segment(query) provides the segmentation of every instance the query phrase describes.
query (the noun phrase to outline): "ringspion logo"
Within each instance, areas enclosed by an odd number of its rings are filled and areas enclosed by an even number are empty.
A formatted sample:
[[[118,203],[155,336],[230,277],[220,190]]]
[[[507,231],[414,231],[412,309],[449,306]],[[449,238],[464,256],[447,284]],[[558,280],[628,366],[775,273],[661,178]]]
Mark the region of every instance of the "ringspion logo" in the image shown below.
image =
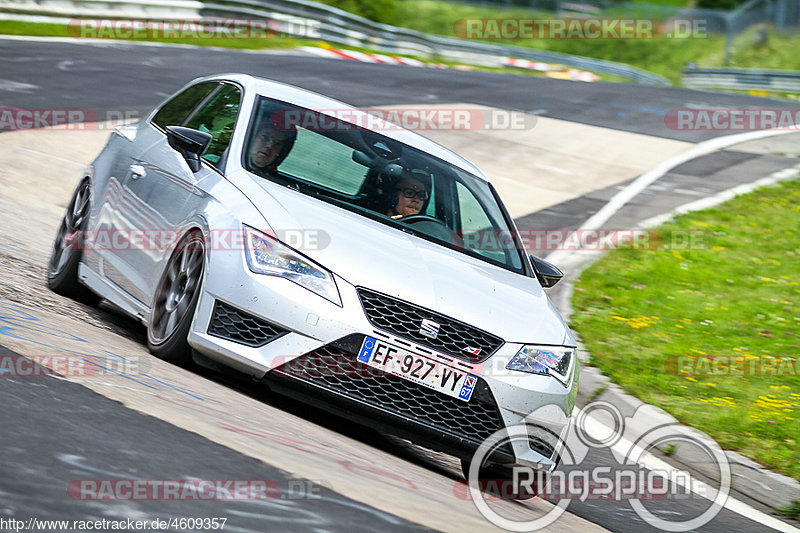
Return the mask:
[[[683,431],[679,424],[662,424],[653,422],[646,406],[639,407],[631,416],[625,417],[614,404],[597,400],[585,406],[569,424],[563,435],[542,439],[545,434],[539,426],[520,424],[499,430],[481,444],[471,459],[468,477],[468,494],[480,513],[495,526],[512,531],[536,531],[552,525],[574,501],[594,501],[598,506],[604,501],[625,501],[639,517],[653,527],[664,531],[681,532],[698,530],[718,515],[727,500],[731,484],[730,466],[723,450],[711,438],[699,438]],[[560,466],[550,471],[519,465],[513,466],[510,477],[489,481],[480,474],[494,451],[516,446],[521,449],[537,448]],[[654,451],[665,446],[682,446],[697,452],[711,472],[710,477],[716,480],[713,484],[696,478],[689,471],[661,466],[644,467]],[[650,511],[644,503],[664,499],[689,499],[691,492],[700,495],[696,511],[688,518],[677,513],[662,517]],[[510,516],[507,507],[490,506],[490,502],[497,499],[526,499],[536,494],[554,504],[543,511],[534,508],[516,509]],[[598,467],[590,456],[592,449],[610,451],[611,458]],[[526,420],[550,420],[548,406],[526,416]],[[611,426],[598,423],[598,419],[611,419]],[[456,496],[463,496],[463,489],[456,487]]]

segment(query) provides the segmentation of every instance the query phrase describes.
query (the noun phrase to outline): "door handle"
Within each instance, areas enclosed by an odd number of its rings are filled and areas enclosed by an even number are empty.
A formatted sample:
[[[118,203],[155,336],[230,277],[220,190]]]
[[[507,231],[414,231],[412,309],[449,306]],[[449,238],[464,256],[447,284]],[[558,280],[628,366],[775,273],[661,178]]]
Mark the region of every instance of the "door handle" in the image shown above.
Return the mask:
[[[134,164],[129,166],[130,174],[132,179],[136,180],[145,176],[146,174],[145,168],[142,165]]]

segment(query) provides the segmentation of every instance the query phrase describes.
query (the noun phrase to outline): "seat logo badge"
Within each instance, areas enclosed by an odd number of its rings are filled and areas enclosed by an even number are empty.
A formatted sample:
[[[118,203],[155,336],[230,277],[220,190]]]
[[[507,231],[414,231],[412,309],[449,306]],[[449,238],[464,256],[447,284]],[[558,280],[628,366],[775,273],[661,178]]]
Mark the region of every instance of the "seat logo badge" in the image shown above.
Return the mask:
[[[427,319],[423,319],[419,331],[419,333],[426,337],[433,339],[436,339],[439,333],[440,328],[440,324],[432,320]]]

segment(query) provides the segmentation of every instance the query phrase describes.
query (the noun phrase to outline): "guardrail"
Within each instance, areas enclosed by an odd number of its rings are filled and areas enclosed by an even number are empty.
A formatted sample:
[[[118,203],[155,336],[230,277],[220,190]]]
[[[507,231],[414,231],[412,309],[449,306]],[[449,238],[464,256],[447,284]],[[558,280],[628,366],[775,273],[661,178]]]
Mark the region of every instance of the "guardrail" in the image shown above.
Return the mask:
[[[570,67],[618,76],[646,85],[667,86],[670,82],[661,76],[627,65],[610,61],[519,47],[497,45],[427,34],[374,22],[339,9],[306,0],[223,0],[204,2],[189,0],[0,0],[0,12],[11,14],[48,16],[66,20],[72,18],[142,18],[193,19],[207,17],[242,19],[254,18],[275,20],[279,25],[280,31],[301,38],[316,38],[336,44],[374,49],[387,53],[403,54],[487,66],[501,66],[507,57],[546,63],[557,63]],[[308,28],[314,26],[316,35],[308,35]]]
[[[716,88],[750,90],[750,89],[783,92],[800,92],[800,71],[794,71],[759,69],[707,68],[695,68],[686,68],[682,74],[682,84],[687,87],[696,88]]]

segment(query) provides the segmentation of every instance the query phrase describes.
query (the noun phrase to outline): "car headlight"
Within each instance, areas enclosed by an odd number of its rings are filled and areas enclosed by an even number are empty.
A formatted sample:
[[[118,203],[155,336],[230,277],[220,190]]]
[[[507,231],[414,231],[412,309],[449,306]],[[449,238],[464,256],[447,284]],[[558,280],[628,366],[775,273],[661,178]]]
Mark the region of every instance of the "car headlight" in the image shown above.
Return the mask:
[[[244,226],[245,242],[245,255],[249,269],[255,273],[282,277],[296,283],[341,307],[341,299],[332,274],[327,270],[273,238],[248,226]]]
[[[507,369],[516,370],[536,374],[551,375],[557,379],[566,386],[569,379],[569,373],[576,350],[574,347],[567,347],[535,346],[527,345],[522,347],[506,366]]]

